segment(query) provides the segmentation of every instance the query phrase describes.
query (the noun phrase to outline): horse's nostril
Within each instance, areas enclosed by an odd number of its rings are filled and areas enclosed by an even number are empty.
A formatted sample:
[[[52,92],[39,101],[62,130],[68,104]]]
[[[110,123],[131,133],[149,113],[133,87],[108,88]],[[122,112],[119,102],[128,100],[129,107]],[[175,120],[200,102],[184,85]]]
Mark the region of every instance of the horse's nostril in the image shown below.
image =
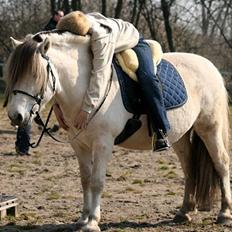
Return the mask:
[[[16,121],[19,123],[21,123],[23,119],[23,117],[19,112],[16,118]]]
[[[13,125],[21,125],[23,121],[23,117],[21,113],[16,113],[12,114],[8,114],[9,117]]]

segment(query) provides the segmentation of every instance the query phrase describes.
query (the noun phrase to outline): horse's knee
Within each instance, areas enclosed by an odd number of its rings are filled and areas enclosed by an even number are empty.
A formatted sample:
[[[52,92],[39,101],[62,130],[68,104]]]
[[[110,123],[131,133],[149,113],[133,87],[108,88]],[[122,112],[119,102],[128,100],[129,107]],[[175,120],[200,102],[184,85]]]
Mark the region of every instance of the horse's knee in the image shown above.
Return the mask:
[[[101,179],[97,178],[93,178],[91,181],[91,182],[90,186],[93,192],[100,192],[102,191],[104,187],[104,183],[105,181]]]
[[[88,187],[89,187],[91,179],[90,177],[86,177],[82,176],[81,179],[81,183],[84,189]]]

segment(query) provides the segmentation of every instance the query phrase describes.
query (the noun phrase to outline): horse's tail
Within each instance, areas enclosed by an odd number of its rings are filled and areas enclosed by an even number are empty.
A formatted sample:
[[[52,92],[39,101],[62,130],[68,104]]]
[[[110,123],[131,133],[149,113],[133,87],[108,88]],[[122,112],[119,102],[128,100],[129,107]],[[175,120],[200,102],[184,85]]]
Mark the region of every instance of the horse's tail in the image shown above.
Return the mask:
[[[198,210],[202,210],[207,211],[211,209],[214,201],[218,194],[220,187],[220,179],[214,167],[214,165],[209,154],[207,149],[204,143],[198,135],[193,130],[192,139],[192,157],[193,161],[192,164],[192,168],[195,184],[195,195],[196,205],[198,209]]]

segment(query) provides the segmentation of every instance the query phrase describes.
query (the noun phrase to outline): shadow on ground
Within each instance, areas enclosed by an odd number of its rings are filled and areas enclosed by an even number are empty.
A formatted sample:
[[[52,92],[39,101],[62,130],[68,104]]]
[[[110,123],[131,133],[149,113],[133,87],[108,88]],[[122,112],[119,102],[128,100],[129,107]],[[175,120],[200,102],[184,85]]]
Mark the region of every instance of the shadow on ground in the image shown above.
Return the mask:
[[[164,226],[172,226],[177,225],[173,223],[173,220],[165,220],[157,223],[141,223],[126,221],[121,222],[117,223],[109,223],[101,224],[100,226],[102,231],[106,231],[110,229],[125,229],[125,231],[130,228],[131,229],[137,229],[152,228],[156,228]]]
[[[57,225],[51,224],[43,225],[37,226],[39,225],[28,225],[24,226],[12,225],[8,224],[10,225],[1,226],[0,228],[0,232],[68,232],[79,231],[79,229],[76,225],[75,223],[71,224],[65,224]],[[112,230],[115,231],[120,230],[135,229],[156,228],[164,226],[173,226],[175,225],[172,220],[166,220],[154,224],[148,223],[141,223],[126,221],[115,223],[108,223],[100,224],[100,227],[102,231]]]
[[[75,224],[63,224],[57,225],[51,224],[48,224],[44,225],[28,225],[24,226],[12,225],[0,226],[0,232],[72,232],[76,230]]]

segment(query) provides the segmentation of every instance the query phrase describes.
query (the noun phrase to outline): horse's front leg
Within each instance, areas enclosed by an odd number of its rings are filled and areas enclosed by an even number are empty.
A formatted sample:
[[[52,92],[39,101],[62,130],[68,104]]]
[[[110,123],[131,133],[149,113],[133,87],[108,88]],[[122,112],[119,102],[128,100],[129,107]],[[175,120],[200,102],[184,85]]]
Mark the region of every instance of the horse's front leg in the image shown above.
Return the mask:
[[[95,142],[94,141],[93,148],[93,165],[91,179],[90,183],[91,197],[91,207],[89,213],[89,220],[87,224],[83,227],[82,228],[83,231],[93,232],[98,231],[100,231],[98,224],[100,221],[100,205],[101,195],[104,187],[105,181],[107,164],[110,159],[111,159],[112,153],[113,143],[113,139],[110,139],[110,135],[102,139]]]
[[[87,224],[89,220],[89,216],[91,207],[91,200],[92,202],[91,195],[91,191],[90,184],[92,172],[92,151],[86,147],[83,147],[78,144],[79,145],[74,145],[74,148],[76,152],[78,159],[80,171],[81,181],[82,186],[83,190],[83,201],[84,201],[82,214],[80,218],[77,222],[77,227],[81,227]]]

